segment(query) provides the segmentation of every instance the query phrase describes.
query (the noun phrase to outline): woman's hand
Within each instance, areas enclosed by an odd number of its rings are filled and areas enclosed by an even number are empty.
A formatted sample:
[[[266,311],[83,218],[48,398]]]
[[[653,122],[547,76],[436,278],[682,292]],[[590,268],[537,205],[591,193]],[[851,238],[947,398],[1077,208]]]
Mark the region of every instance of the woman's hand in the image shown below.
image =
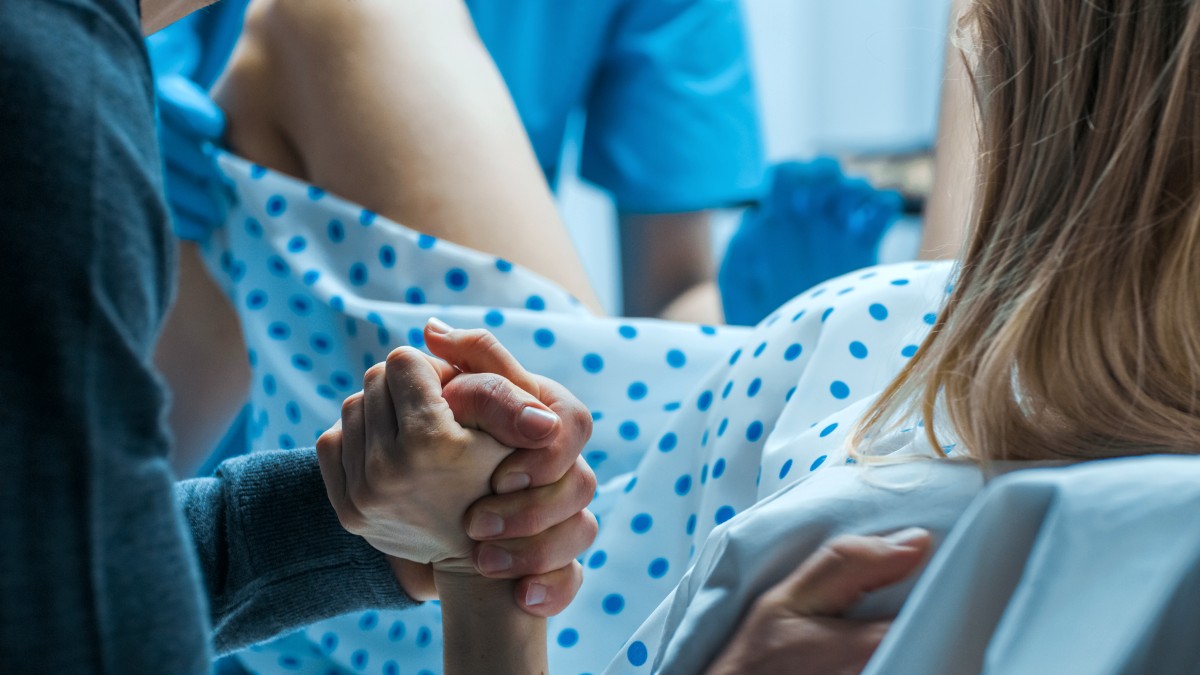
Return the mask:
[[[708,675],[720,675],[753,672],[819,673],[828,675],[858,673],[865,667],[890,625],[890,621],[854,621],[840,617],[869,592],[896,583],[913,573],[926,558],[931,545],[929,532],[916,528],[911,528],[886,537],[843,536],[830,540],[802,564],[798,569],[759,598],[741,624],[737,632],[707,671]]]

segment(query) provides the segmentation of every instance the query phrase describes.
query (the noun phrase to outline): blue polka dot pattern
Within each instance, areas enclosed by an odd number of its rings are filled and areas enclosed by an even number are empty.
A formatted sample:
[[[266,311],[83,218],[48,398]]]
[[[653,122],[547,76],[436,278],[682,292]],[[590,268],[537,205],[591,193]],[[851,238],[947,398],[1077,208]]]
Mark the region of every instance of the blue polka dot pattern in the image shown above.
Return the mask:
[[[588,560],[587,566],[591,569],[599,569],[605,564],[607,557],[606,552],[601,550],[592,553]]]
[[[610,594],[603,599],[602,604],[603,610],[606,614],[613,615],[619,614],[625,608],[625,602],[624,597],[619,594]]]
[[[543,311],[545,308],[545,301],[541,296],[535,295],[527,297],[525,304],[526,308],[533,311]]]
[[[763,436],[764,426],[761,421],[754,421],[747,427],[746,436],[747,440],[751,442],[756,442]]]
[[[627,325],[623,325],[618,328],[618,332],[620,336],[626,339],[634,339],[637,335],[637,329],[632,326]]]
[[[644,643],[640,641],[633,641],[626,651],[626,657],[630,664],[636,667],[639,667],[645,664],[648,658],[648,650]]]
[[[466,289],[469,283],[469,278],[467,272],[459,268],[453,268],[446,273],[445,280],[446,286],[453,291],[460,292]]]
[[[850,394],[850,390],[847,384],[841,381],[834,381],[829,388],[831,395],[835,398],[841,400],[848,398]]]
[[[405,293],[405,300],[408,304],[417,305],[425,304],[426,300],[426,297],[422,289],[418,287],[409,287]]]
[[[762,384],[761,378],[756,378],[751,381],[746,394],[748,398],[752,398],[757,395],[761,388]]]
[[[878,303],[874,303],[868,309],[869,313],[872,318],[878,321],[883,321],[887,319],[889,315],[887,307]]]
[[[574,646],[578,643],[579,635],[576,629],[568,628],[560,631],[556,639],[557,643],[564,648],[569,648]]]
[[[650,577],[655,579],[659,579],[666,575],[666,574],[669,569],[669,562],[664,558],[657,558],[649,564],[647,572]]]
[[[489,310],[484,316],[484,323],[488,326],[494,328],[500,327],[504,324],[505,320],[504,314],[498,310]]]
[[[297,253],[302,252],[307,246],[307,242],[305,238],[301,236],[293,236],[289,241],[287,245],[288,252]]]
[[[281,196],[276,195],[268,199],[266,206],[266,210],[267,214],[273,217],[278,217],[283,215],[287,209],[287,201]]]
[[[643,534],[651,529],[653,522],[652,518],[649,514],[643,513],[634,517],[630,526],[633,532],[639,534]]]
[[[349,270],[349,280],[352,285],[357,286],[362,286],[366,284],[369,278],[369,274],[366,266],[362,263],[354,263]]]
[[[782,466],[779,472],[779,477],[782,481],[788,474],[793,466],[793,459],[787,459]]]
[[[371,227],[375,222],[378,216],[375,212],[367,209],[361,209],[359,216],[359,224],[365,227]]]
[[[735,509],[732,506],[726,505],[719,508],[714,515],[715,522],[719,525],[724,523],[733,518],[736,513]]]
[[[822,429],[819,435],[819,437],[823,438],[827,437],[835,431],[839,427],[838,423],[832,423]]]
[[[494,264],[497,270],[505,273],[510,272],[513,268],[513,264],[510,262],[504,259],[497,258]]]
[[[341,221],[335,219],[330,221],[327,227],[327,235],[329,240],[333,243],[337,244],[343,242],[345,238],[345,227]]]
[[[383,245],[379,251],[379,260],[381,265],[386,268],[392,268],[396,263],[396,250],[390,245]]]
[[[675,483],[674,488],[675,493],[680,496],[685,496],[690,492],[692,484],[692,479],[690,475],[685,475],[678,478]]]
[[[548,329],[542,328],[534,332],[534,341],[539,347],[548,348],[554,345],[556,339],[554,333]]]
[[[906,345],[901,351],[901,355],[906,358],[910,358],[916,355],[919,349],[918,345]]]
[[[785,360],[790,362],[796,360],[801,354],[803,349],[801,344],[795,343],[787,348],[784,355]]]
[[[861,342],[855,341],[850,343],[849,347],[849,351],[852,356],[857,359],[865,359],[868,355],[868,348]]]
[[[676,434],[672,432],[668,432],[659,440],[658,449],[663,452],[669,452],[676,448],[678,441]]]
[[[630,421],[625,421],[620,426],[619,431],[621,438],[630,441],[634,440],[639,436],[640,430],[636,422]]]
[[[668,364],[673,368],[682,368],[686,363],[686,357],[684,353],[677,349],[673,349],[667,352],[666,359]]]
[[[433,248],[438,240],[434,237],[426,234],[419,234],[417,241],[417,245],[419,249],[428,250]]]
[[[598,373],[602,371],[604,367],[604,360],[599,354],[589,353],[582,358],[582,365],[585,371],[592,373]]]

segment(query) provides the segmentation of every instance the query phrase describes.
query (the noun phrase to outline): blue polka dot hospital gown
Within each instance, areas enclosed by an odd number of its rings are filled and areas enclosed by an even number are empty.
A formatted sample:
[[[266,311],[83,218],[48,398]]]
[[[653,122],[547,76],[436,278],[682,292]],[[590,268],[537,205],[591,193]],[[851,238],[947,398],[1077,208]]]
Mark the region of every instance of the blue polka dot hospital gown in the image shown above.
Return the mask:
[[[778,490],[832,465],[850,462],[842,445],[858,413],[916,351],[943,297],[950,268],[944,264],[907,264],[868,269],[830,281],[792,300],[753,329],[593,317],[556,284],[506,261],[415,232],[330,194],[228,155],[220,163],[236,187],[239,204],[206,248],[206,258],[237,306],[253,367],[251,445],[256,450],[309,446],[338,418],[341,400],[361,387],[361,373],[399,345],[423,347],[422,327],[434,315],[457,327],[488,327],[528,369],[561,381],[593,411],[594,435],[583,452],[601,484],[592,507],[600,522],[599,536],[582,558],[586,578],[574,604],[548,624],[552,673],[650,672],[662,630],[644,622],[674,589],[712,531]],[[258,672],[439,673],[441,656],[440,608],[429,603],[403,612],[369,612],[328,620],[242,654],[246,666]]]

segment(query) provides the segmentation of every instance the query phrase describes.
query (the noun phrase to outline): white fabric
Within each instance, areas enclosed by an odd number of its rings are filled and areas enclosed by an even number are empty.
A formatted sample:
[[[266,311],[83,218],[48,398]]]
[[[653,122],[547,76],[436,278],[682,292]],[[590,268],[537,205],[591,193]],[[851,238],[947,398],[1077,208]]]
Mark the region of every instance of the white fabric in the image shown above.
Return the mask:
[[[551,282],[501,260],[414,232],[324,192],[226,156],[221,163],[236,185],[240,204],[211,243],[208,258],[237,305],[254,368],[254,449],[309,444],[336,419],[341,399],[359,387],[361,372],[400,343],[422,347],[420,329],[431,315],[460,327],[489,327],[528,368],[563,382],[593,410],[595,433],[584,454],[603,483],[593,507],[602,525],[595,545],[583,556],[586,578],[575,603],[549,624],[552,673],[597,673],[613,660],[617,668],[648,672],[658,656],[658,636],[630,639],[677,584],[712,531],[746,510],[777,493],[804,495],[803,477],[849,461],[842,443],[861,411],[915,351],[943,298],[950,265],[922,263],[874,268],[828,282],[785,305],[753,330],[591,317]],[[440,672],[440,609],[432,603],[399,613],[368,612],[318,623],[287,639],[243,656],[259,672]],[[790,531],[809,531],[809,511],[781,509],[780,500],[762,508]],[[906,428],[885,442],[905,452],[919,452],[922,434]],[[850,480],[844,487],[869,511],[875,493]],[[835,523],[825,510],[816,527],[855,528],[853,511]],[[865,526],[893,522],[868,517]],[[966,497],[954,486],[952,503]]]
[[[1200,655],[1196,640],[1200,619],[1200,457],[1159,457],[1094,462],[1074,467],[1021,472],[997,480],[961,520],[927,570],[866,672],[874,675],[910,673],[955,675],[976,672],[1003,674],[1056,673],[1199,673]]]

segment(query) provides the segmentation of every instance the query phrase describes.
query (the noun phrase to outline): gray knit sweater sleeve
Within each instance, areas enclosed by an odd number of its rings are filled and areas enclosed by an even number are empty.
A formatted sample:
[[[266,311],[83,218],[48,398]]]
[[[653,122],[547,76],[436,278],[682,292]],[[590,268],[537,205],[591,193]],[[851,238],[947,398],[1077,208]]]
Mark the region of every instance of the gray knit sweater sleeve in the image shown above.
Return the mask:
[[[415,604],[402,592],[384,556],[360,537],[345,532],[328,502],[314,450],[257,453],[224,462],[213,477],[179,482],[175,494],[195,544],[210,607],[216,652],[224,653],[331,616],[369,608],[396,609]]]

